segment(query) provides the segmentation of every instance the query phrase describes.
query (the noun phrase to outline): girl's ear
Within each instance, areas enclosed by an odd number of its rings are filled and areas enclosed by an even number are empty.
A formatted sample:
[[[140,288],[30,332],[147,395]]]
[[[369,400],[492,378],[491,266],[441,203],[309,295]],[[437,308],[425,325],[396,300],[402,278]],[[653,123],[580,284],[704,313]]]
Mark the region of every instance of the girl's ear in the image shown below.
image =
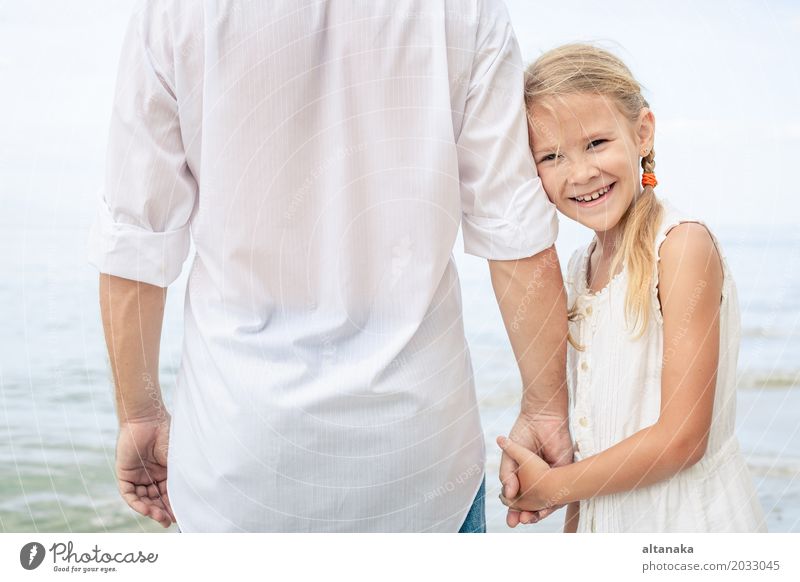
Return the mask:
[[[655,126],[655,119],[654,115],[650,109],[646,107],[642,109],[639,115],[637,125],[637,134],[639,141],[639,146],[640,152],[645,150],[649,151],[653,149]]]

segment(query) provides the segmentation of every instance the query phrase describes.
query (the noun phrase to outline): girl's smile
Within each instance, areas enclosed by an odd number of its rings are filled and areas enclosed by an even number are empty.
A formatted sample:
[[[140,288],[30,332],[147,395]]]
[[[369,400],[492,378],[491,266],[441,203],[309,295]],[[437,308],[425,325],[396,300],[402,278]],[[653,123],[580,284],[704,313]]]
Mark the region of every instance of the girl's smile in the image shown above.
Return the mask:
[[[586,195],[581,195],[571,198],[577,205],[583,208],[591,208],[602,204],[612,193],[615,183],[612,183]]]

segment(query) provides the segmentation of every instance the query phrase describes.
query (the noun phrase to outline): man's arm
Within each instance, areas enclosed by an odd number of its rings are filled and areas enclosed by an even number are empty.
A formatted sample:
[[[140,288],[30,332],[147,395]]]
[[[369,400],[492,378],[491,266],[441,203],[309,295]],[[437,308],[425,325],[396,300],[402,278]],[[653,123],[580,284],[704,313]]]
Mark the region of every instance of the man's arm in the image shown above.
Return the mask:
[[[160,340],[166,294],[166,288],[106,274],[100,274],[100,304],[106,342],[114,380],[116,409],[120,429],[117,442],[115,467],[120,493],[129,506],[142,515],[147,516],[166,527],[175,521],[167,493],[167,461],[171,418],[164,405],[158,378]]]
[[[117,418],[120,424],[154,419],[165,412],[158,377],[160,341],[166,296],[166,288],[106,274],[100,274],[100,302],[105,338],[114,380]]]
[[[568,426],[568,399],[566,385],[567,306],[560,266],[555,248],[551,247],[529,258],[507,261],[489,261],[493,287],[511,344],[520,369],[523,391],[520,415],[510,434],[513,439],[526,443],[553,466],[560,466],[572,462],[573,451]],[[519,491],[519,484],[515,471],[519,465],[504,453],[501,460],[500,478],[504,485],[504,497],[515,496]],[[511,510],[507,517],[508,526],[514,527],[519,523],[536,522],[553,512],[518,512]]]
[[[558,257],[553,246],[529,258],[507,261],[489,261],[492,283],[505,326],[521,373],[523,385],[522,412],[563,419],[567,418],[568,404],[566,385],[567,310],[565,292]]]

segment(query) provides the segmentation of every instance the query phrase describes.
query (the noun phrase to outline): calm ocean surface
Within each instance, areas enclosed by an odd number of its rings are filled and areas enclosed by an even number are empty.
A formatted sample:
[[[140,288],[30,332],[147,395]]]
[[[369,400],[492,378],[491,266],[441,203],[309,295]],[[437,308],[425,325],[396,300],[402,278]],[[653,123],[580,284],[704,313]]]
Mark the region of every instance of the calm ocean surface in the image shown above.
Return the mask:
[[[116,430],[112,393],[98,309],[96,272],[86,262],[86,234],[91,218],[93,198],[101,182],[105,137],[119,44],[130,2],[116,4],[91,0],[72,7],[47,0],[0,12],[0,109],[7,113],[0,136],[0,312],[3,324],[0,328],[0,532],[47,531],[163,531],[157,524],[135,516],[118,496],[113,471]],[[721,240],[738,286],[743,317],[738,404],[738,434],[772,531],[800,531],[800,356],[800,231],[776,226],[717,227],[713,217],[705,216]],[[487,445],[487,514],[490,531],[506,531],[496,478],[499,457],[493,437],[509,430],[520,400],[518,374],[492,293],[485,261],[461,255],[457,244],[456,251],[462,282],[465,323],[472,354]],[[161,359],[161,383],[169,403],[180,358],[181,314],[185,275],[169,290]],[[564,222],[558,248],[563,261],[590,236],[588,232]],[[555,531],[561,528],[561,516],[555,516],[524,531]],[[25,55],[24,60],[10,59],[11,54]],[[724,200],[725,192],[709,193]],[[662,194],[669,197],[667,179]]]

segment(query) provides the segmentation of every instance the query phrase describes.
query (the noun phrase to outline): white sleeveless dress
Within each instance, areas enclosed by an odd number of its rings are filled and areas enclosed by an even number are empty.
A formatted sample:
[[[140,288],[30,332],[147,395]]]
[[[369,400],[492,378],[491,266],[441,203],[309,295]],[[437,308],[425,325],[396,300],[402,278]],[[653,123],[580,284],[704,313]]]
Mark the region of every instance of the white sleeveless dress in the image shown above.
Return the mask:
[[[659,417],[662,363],[670,354],[669,346],[664,348],[663,323],[657,291],[658,265],[654,267],[650,324],[642,337],[634,341],[626,325],[624,304],[627,285],[626,269],[613,277],[608,286],[596,294],[589,292],[586,277],[589,254],[594,245],[593,241],[574,253],[569,263],[567,281],[569,304],[578,307],[577,319],[569,324],[571,336],[586,349],[581,352],[569,345],[567,358],[570,407],[570,429],[576,449],[575,461],[595,455],[656,422]],[[580,502],[579,532],[745,532],[766,531],[764,516],[750,475],[735,438],[736,372],[740,333],[740,316],[736,288],[718,241],[713,237],[723,261],[724,276],[720,317],[720,353],[712,424],[706,454],[699,462],[667,480],[632,491],[596,497]],[[664,216],[655,241],[656,257],[670,229],[682,222],[703,222],[685,217],[662,199]]]

